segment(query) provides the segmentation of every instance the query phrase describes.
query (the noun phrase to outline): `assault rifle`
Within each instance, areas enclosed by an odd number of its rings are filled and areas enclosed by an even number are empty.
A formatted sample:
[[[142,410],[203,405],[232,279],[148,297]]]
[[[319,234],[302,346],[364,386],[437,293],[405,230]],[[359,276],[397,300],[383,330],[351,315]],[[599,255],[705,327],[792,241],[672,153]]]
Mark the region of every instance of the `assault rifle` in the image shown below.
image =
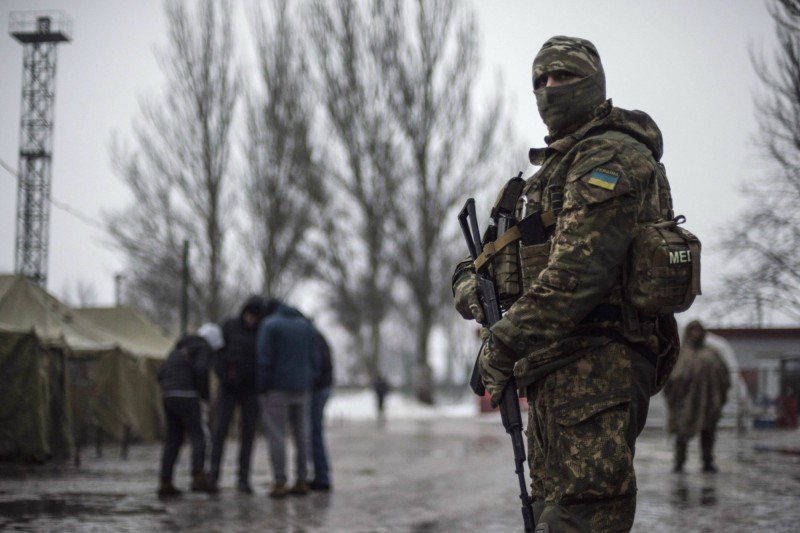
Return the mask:
[[[523,436],[523,428],[515,380],[512,374],[502,394],[499,406],[503,425],[506,431],[511,436],[515,464],[520,490],[521,510],[526,533],[534,531],[535,524],[531,505],[532,501],[527,491],[527,484],[524,472],[526,457]],[[500,201],[492,211],[493,224],[487,234],[493,240],[500,236],[514,224],[514,214],[516,199],[523,183],[521,174],[510,181]],[[476,272],[477,290],[484,318],[481,325],[488,328],[501,319],[502,311],[494,278],[486,268]],[[483,252],[483,246],[478,225],[474,199],[469,197],[458,216],[460,225],[473,261]],[[481,397],[486,393],[479,371],[479,361],[476,359],[469,385],[476,394]],[[510,187],[517,191],[509,191]]]

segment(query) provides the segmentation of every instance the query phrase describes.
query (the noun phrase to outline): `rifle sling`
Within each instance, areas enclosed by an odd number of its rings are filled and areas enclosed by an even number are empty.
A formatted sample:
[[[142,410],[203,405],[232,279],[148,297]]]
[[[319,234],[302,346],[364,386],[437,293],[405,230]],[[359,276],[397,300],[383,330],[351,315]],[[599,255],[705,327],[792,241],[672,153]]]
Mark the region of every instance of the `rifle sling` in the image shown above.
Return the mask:
[[[540,233],[544,236],[544,233],[552,228],[556,222],[556,215],[552,210],[541,214],[535,213],[524,219],[518,224],[513,226],[493,241],[489,242],[484,245],[482,253],[475,259],[474,264],[476,271],[479,272],[486,266],[489,261],[508,245],[519,240],[523,240],[523,244],[539,244],[535,242],[528,243],[523,236],[524,230],[520,231],[520,227],[525,225],[527,220],[534,220],[530,217],[535,217],[539,219],[540,223],[534,224],[541,229]],[[540,242],[544,242],[544,238]]]

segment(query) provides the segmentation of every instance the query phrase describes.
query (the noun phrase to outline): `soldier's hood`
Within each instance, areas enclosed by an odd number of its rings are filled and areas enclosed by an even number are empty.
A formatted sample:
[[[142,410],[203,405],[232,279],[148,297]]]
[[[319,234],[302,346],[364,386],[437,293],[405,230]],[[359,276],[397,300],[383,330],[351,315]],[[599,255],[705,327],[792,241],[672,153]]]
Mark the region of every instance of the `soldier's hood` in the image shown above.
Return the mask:
[[[597,108],[588,122],[576,131],[563,137],[556,139],[545,137],[548,148],[531,148],[529,158],[534,165],[541,165],[548,150],[556,150],[566,152],[579,141],[589,136],[598,134],[608,130],[618,131],[629,135],[650,149],[656,161],[660,161],[663,154],[663,138],[660,130],[655,122],[647,113],[637,110],[628,110],[613,106],[610,98]]]
[[[637,110],[628,110],[616,107],[612,107],[604,122],[600,127],[606,129],[611,129],[625,133],[631,136],[649,148],[653,154],[655,160],[659,162],[663,154],[663,138],[660,130],[655,122],[647,113]]]

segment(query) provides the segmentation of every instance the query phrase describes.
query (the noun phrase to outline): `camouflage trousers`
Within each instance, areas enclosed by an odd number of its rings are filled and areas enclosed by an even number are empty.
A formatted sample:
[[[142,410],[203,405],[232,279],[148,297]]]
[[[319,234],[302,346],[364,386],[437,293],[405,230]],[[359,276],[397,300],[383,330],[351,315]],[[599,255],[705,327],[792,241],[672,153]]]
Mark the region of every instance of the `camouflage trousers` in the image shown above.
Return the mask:
[[[654,377],[654,367],[626,344],[610,342],[528,387],[528,457],[531,473],[536,523],[548,523],[551,532],[628,532],[632,527],[636,505],[636,482],[633,464],[636,439],[644,426],[649,405],[649,386]]]

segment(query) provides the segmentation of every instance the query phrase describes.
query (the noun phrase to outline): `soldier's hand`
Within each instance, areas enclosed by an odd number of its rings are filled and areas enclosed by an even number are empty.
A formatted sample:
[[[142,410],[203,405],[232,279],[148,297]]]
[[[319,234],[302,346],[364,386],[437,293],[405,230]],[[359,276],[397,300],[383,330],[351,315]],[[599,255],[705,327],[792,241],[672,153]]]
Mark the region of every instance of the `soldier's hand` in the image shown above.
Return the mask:
[[[506,346],[493,335],[489,332],[488,338],[486,338],[481,350],[479,357],[479,369],[485,388],[489,392],[492,407],[497,407],[501,400],[502,394],[513,372],[513,364],[514,356]]]
[[[477,283],[474,275],[469,275],[462,278],[455,287],[455,305],[456,309],[464,319],[474,319],[480,323],[484,323],[484,317],[477,291]]]

